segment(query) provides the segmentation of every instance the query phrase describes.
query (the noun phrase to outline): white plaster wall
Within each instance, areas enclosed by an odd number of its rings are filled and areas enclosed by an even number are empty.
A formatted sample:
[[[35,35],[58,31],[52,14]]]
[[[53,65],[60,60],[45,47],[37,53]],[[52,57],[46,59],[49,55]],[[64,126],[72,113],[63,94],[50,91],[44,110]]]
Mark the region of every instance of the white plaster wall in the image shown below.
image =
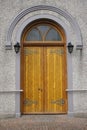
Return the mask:
[[[15,79],[16,73],[16,55],[14,51],[14,49],[10,50],[5,50],[6,38],[8,29],[13,18],[24,9],[37,5],[43,5],[41,4],[48,5],[58,7],[69,12],[75,19],[78,23],[80,27],[82,35],[83,43],[83,48],[82,52],[81,52],[75,48],[74,49],[72,56],[73,66],[73,89],[87,89],[87,79],[86,81],[87,73],[87,29],[87,1],[85,0],[14,0],[0,0],[0,90],[4,91],[5,90],[15,90],[16,88],[16,77]],[[0,93],[0,114],[13,114],[14,116],[15,110],[15,97],[16,93]],[[87,112],[87,91],[83,92],[74,92],[70,93],[73,94],[73,105],[74,103],[73,111],[76,112]],[[16,33],[17,29],[23,20],[26,19],[26,18],[36,14],[40,14],[44,12],[47,13],[44,11],[36,11],[36,12],[29,14],[22,19],[15,28],[12,39],[13,44],[15,44]],[[70,27],[71,34],[72,34],[71,38],[71,42],[75,45],[76,45],[76,37],[75,33],[67,21],[66,19],[65,23]],[[48,13],[60,18],[61,19],[63,20],[63,18],[59,16],[59,15],[50,11]]]
[[[81,1],[83,0],[77,0],[76,2],[76,6],[78,7],[76,7],[74,16],[78,23],[80,27],[82,35],[83,44],[83,48],[82,52],[81,52],[74,50],[73,57],[73,88],[76,89],[87,89],[87,30],[86,32],[87,26],[87,1],[85,0]],[[84,91],[80,92],[75,92],[73,93],[74,101],[73,99],[74,103],[74,112],[77,113],[81,112],[82,113],[86,113],[86,117],[87,115],[87,91]]]

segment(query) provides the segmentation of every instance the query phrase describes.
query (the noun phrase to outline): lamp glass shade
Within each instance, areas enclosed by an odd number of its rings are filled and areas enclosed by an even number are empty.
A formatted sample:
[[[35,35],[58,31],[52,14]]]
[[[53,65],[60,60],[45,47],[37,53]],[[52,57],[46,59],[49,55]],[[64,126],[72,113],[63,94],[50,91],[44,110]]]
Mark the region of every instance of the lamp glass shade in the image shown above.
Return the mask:
[[[73,52],[73,47],[75,46],[70,43],[72,42],[69,42],[67,48],[68,46],[68,52],[71,53]]]
[[[15,52],[18,53],[20,49],[20,46],[18,42],[14,45]]]

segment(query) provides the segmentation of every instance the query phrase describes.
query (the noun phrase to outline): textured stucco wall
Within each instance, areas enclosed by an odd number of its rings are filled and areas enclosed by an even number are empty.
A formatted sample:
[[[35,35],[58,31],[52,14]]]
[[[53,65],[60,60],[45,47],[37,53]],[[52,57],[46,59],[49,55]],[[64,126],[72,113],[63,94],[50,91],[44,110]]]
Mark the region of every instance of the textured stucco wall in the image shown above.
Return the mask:
[[[87,30],[86,32],[87,26],[87,1],[85,0],[14,0],[0,0],[0,91],[14,90],[18,89],[16,87],[16,55],[13,48],[11,49],[13,50],[5,50],[6,38],[9,26],[14,17],[18,15],[21,11],[27,8],[37,5],[49,5],[57,7],[62,9],[70,13],[75,19],[79,25],[80,29],[81,29],[83,44],[83,50],[81,51],[74,49],[72,56],[72,61],[73,79],[73,89],[87,89],[87,79],[86,81],[87,73]],[[6,114],[15,114],[15,108],[17,107],[15,102],[15,98],[16,94],[15,92],[6,92],[4,93],[0,92],[0,113],[1,115]],[[79,92],[70,92],[71,95],[73,95],[73,112],[77,113],[81,112],[82,113],[87,113],[87,91],[83,91]],[[27,18],[33,16],[37,14],[41,14],[45,13],[46,15],[46,11],[41,10],[43,11],[38,11],[28,14],[21,20],[15,28],[12,37],[12,44],[15,44],[16,40],[16,32],[21,23]],[[71,38],[72,43],[76,46],[76,37],[75,33],[71,27],[70,27],[70,31],[72,35]],[[48,11],[48,14],[51,14],[61,19],[66,23],[68,27],[70,26],[69,23],[61,16],[60,16],[56,13],[54,13],[50,11]]]

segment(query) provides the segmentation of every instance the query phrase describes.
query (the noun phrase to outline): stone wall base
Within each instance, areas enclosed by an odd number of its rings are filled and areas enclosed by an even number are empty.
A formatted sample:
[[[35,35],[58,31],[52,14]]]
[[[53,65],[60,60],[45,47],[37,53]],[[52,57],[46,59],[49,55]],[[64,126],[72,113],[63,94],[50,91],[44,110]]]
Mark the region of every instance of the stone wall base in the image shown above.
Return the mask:
[[[0,114],[0,119],[11,118],[17,118],[21,116],[21,114],[19,113],[13,114],[3,113],[5,114]]]
[[[87,112],[83,113],[85,112],[68,112],[68,116],[76,117],[81,118],[87,118]]]
[[[67,116],[74,117],[83,118],[87,118],[87,113],[81,112],[68,112]],[[4,113],[5,114],[0,114],[0,119],[13,118],[17,118],[21,117],[21,113],[12,114]]]

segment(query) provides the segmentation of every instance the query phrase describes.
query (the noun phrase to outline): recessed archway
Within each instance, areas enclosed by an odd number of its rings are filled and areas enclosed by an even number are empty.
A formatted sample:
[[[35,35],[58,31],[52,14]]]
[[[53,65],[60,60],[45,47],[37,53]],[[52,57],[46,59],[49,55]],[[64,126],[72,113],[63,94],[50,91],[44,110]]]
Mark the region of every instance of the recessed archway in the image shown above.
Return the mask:
[[[17,35],[16,40],[16,41],[20,42],[21,40],[22,33],[25,27],[29,24],[35,20],[39,20],[43,18],[50,20],[52,20],[58,24],[62,27],[65,33],[66,37],[66,42],[67,44],[70,40],[70,36],[69,33],[70,35],[69,27],[60,19],[50,14],[46,14],[42,13],[44,14],[40,14],[29,17],[27,19],[23,20],[23,21],[18,28],[16,32]],[[34,9],[35,8],[31,8],[29,11],[29,8],[27,12],[27,10],[20,13],[18,17],[17,16],[13,22],[10,27],[11,27],[8,34],[8,38],[10,42],[10,44],[6,45],[7,47],[7,49],[11,49],[12,46],[11,41],[12,33],[15,27],[19,20],[20,21],[23,17],[23,15],[24,17],[27,13],[35,11]],[[57,8],[52,8],[52,9],[50,8],[51,11],[54,11],[58,13],[63,16],[64,16],[64,13],[67,19],[67,16],[69,20],[70,18],[69,22],[73,25],[74,29],[76,29],[75,26],[77,25],[77,29],[78,27],[77,31],[74,32],[78,32],[79,30],[79,33],[76,33],[77,36],[78,34],[77,38],[81,46],[79,47],[82,47],[82,43],[81,38],[80,31],[78,26],[75,22],[71,16],[67,14],[67,11],[65,14],[63,10],[60,11],[60,9],[58,10],[54,10]],[[67,82],[67,86],[68,90],[70,88],[72,88],[72,58],[70,57],[72,57],[67,51],[67,77],[68,77]],[[19,53],[16,58],[17,58],[16,63],[16,85],[17,89],[20,89],[20,53]],[[71,112],[73,111],[73,98],[71,94],[69,92],[68,97],[68,111]],[[20,96],[19,93],[16,97],[16,112],[18,116],[20,113]],[[35,9],[38,10],[39,10],[39,6],[36,8]],[[45,10],[45,8],[43,5],[43,9]]]

